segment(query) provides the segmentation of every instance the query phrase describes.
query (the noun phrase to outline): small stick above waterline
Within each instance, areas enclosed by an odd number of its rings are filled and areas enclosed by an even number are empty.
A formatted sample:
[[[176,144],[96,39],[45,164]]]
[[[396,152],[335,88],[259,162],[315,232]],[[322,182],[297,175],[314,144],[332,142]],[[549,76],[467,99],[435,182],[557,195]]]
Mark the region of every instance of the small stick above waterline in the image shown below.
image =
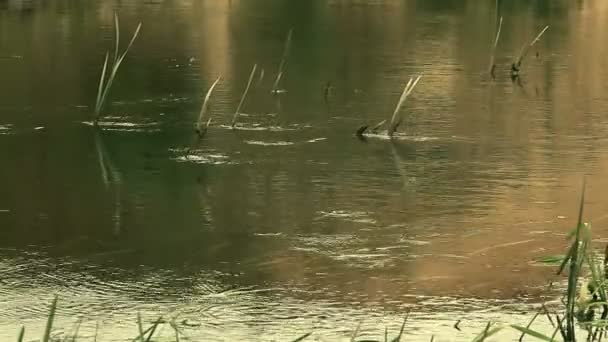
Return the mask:
[[[520,54],[516,62],[513,63],[511,68],[512,76],[514,78],[518,76],[523,60],[526,56],[529,51],[540,39],[550,26],[546,25],[540,32],[529,44],[523,46],[521,50]]]
[[[254,76],[257,68],[257,64],[254,64],[246,87],[243,93],[240,101],[235,112],[231,125],[232,128],[235,128],[236,122],[242,106],[244,102],[249,90]]]

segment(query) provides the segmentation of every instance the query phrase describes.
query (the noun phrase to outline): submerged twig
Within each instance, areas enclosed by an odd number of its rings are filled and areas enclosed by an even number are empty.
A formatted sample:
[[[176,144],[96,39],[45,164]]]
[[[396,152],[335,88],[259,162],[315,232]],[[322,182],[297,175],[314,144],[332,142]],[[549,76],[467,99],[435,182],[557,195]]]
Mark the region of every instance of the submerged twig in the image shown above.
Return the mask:
[[[242,106],[244,102],[249,90],[254,76],[257,68],[257,64],[254,64],[246,87],[243,93],[240,101],[235,112],[231,125],[232,128],[234,128],[239,114]]]
[[[120,35],[118,16],[115,12],[114,18],[115,24],[115,50],[114,52],[111,70],[109,75],[106,80],[106,73],[108,69],[109,56],[109,52],[106,52],[106,54],[99,83],[95,107],[95,115],[94,124],[97,125],[101,114],[101,110],[105,102],[120,66],[129,50],[133,44],[139,33],[142,25],[140,21],[131,39],[125,50],[121,53],[118,52]]]
[[[419,75],[416,79],[410,78],[404,89],[391,118],[388,130],[389,137],[392,137],[393,133],[394,133],[401,122],[401,117],[397,121],[397,116],[403,104],[412,91],[419,81],[422,75]]]
[[[293,29],[290,29],[287,36],[282,57],[274,84],[273,83],[272,93],[279,93],[279,84],[281,80],[284,73],[287,62],[287,59],[291,42],[292,37]]]
[[[523,46],[521,50],[520,54],[516,62],[513,63],[511,69],[511,74],[513,78],[516,78],[519,74],[523,61],[526,56],[531,48],[537,43],[549,27],[547,24],[540,32],[529,44]]]
[[[208,109],[209,105],[210,98],[213,91],[216,86],[221,79],[220,75],[211,86],[208,90],[205,96],[199,115],[196,125],[196,132],[201,139],[204,136],[211,122],[211,117],[208,118],[205,125],[203,125],[205,115]]]
[[[495,67],[496,69],[495,60],[495,54],[497,46],[500,36],[503,20],[502,15],[499,20],[499,24],[497,29],[496,34],[492,48],[491,54],[489,71],[492,78],[495,79]]]

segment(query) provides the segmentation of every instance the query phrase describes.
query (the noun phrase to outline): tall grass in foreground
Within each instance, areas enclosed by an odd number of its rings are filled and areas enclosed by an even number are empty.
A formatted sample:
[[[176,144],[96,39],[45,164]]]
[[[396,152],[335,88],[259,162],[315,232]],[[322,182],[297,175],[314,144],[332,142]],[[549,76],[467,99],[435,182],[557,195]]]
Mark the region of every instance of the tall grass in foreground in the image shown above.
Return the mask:
[[[106,75],[108,69],[109,55],[109,51],[106,52],[98,87],[95,109],[95,115],[94,124],[97,125],[101,115],[101,111],[106,100],[109,92],[117,74],[119,68],[129,50],[133,44],[139,33],[142,25],[140,21],[130,41],[125,50],[121,53],[119,53],[120,31],[118,16],[115,12],[114,18],[115,28],[115,48],[111,65],[111,69],[107,78]]]

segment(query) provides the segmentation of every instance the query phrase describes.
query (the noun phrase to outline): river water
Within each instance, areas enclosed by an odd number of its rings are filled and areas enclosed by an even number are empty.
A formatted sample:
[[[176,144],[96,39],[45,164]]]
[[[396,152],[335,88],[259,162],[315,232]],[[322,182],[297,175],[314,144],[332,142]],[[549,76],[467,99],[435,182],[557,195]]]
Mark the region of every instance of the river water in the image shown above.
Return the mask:
[[[184,335],[196,340],[291,340],[312,330],[311,340],[347,340],[360,322],[360,335],[371,340],[398,333],[404,313],[411,311],[405,330],[411,340],[470,340],[490,321],[525,324],[541,302],[558,303],[559,291],[547,291],[548,282],[564,283],[555,270],[534,260],[564,252],[567,231],[575,225],[583,177],[587,176],[586,220],[592,222],[598,243],[605,242],[608,202],[603,193],[608,185],[608,47],[604,33],[608,27],[608,4],[604,1],[518,0],[499,3],[498,15],[494,1],[409,0],[405,1],[340,0],[286,1],[193,0],[55,1],[0,0],[0,340],[13,340],[23,324],[28,339],[40,338],[54,294],[59,298],[54,335],[67,336],[79,320],[82,340],[92,340],[97,323],[100,341],[123,341],[137,336],[136,316],[139,311],[146,326],[160,316],[175,322]],[[121,67],[109,95],[100,129],[90,126],[104,53],[113,54],[115,12],[119,14],[122,49],[140,21],[142,29]],[[423,76],[402,109],[403,123],[393,141],[374,134],[363,141],[354,136],[357,127],[390,118],[406,82],[417,74]],[[196,143],[194,128],[205,92],[221,74],[207,113],[213,120],[205,138]],[[510,64],[545,25],[551,26],[525,58],[519,80],[509,78]],[[487,75],[497,15],[504,19],[496,54],[496,80]],[[234,130],[228,128],[255,63],[259,67]],[[291,28],[293,32],[278,96],[270,94]],[[159,336],[174,336],[169,324],[162,324]],[[539,319],[538,326],[551,333],[550,324]],[[502,339],[519,336],[507,330]]]

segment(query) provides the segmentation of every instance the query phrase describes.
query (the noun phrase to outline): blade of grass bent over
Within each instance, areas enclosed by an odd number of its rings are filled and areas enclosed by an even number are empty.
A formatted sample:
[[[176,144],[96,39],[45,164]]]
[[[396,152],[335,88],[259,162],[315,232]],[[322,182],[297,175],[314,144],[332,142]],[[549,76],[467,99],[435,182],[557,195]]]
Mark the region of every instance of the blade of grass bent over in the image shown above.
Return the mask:
[[[528,335],[534,337],[541,340],[550,342],[554,341],[552,338],[536,331],[528,328],[516,325],[509,325],[514,329],[520,331],[523,335],[521,336]]]
[[[221,79],[220,75],[211,86],[208,90],[205,96],[199,115],[196,125],[197,132],[201,135],[204,117],[208,109],[211,95],[214,89]],[[208,122],[207,120],[207,127],[209,124],[211,119],[210,117]]]

